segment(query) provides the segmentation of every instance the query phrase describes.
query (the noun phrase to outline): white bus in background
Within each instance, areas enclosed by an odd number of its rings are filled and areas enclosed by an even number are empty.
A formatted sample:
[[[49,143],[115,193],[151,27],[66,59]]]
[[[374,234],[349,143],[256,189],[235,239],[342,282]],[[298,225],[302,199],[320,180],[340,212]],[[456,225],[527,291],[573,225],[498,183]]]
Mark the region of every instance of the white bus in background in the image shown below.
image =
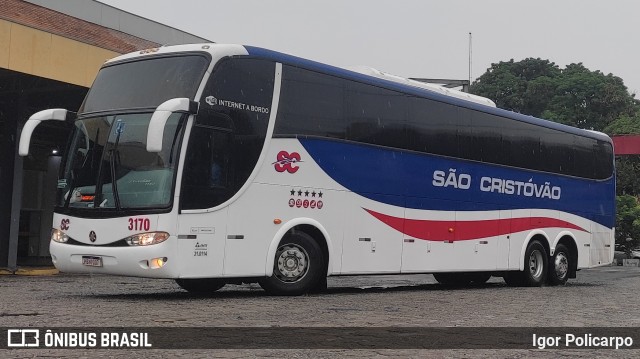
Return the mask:
[[[257,282],[270,293],[293,295],[324,289],[328,275],[431,273],[443,284],[484,283],[491,275],[504,277],[509,285],[563,284],[580,269],[610,264],[614,252],[615,184],[612,143],[606,135],[565,126],[495,108],[489,100],[472,96],[447,94],[382,73],[359,73],[259,48],[238,45],[200,44],[155,48],[118,57],[104,64],[77,114],[59,109],[41,111],[30,118],[22,133],[19,154],[27,155],[31,133],[41,120],[67,120],[76,124],[61,165],[50,250],[55,266],[61,271],[175,279],[182,288],[194,292],[214,291],[229,283]]]

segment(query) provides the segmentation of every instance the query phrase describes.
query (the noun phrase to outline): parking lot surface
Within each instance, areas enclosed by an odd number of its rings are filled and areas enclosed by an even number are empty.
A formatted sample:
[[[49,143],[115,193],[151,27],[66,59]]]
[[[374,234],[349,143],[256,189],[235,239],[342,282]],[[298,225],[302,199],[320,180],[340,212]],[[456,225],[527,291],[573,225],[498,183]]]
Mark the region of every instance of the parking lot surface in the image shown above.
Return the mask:
[[[640,316],[634,314],[640,306],[640,267],[603,267],[579,272],[577,278],[560,287],[526,288],[508,288],[500,278],[493,278],[484,286],[468,288],[448,288],[437,284],[431,275],[330,277],[327,292],[297,297],[270,297],[257,285],[229,285],[209,296],[192,296],[178,287],[173,281],[96,275],[0,276],[0,327],[283,327],[282,341],[296,334],[296,328],[319,327],[480,327],[549,327],[640,327]],[[137,351],[137,355],[164,357],[425,357],[556,357],[560,354],[575,357],[627,357],[640,355],[637,350],[576,350],[566,351],[529,349],[515,350],[392,350],[364,350],[257,349],[253,350],[153,350]],[[64,356],[109,357],[131,357],[131,350],[37,350],[7,350],[10,357]]]

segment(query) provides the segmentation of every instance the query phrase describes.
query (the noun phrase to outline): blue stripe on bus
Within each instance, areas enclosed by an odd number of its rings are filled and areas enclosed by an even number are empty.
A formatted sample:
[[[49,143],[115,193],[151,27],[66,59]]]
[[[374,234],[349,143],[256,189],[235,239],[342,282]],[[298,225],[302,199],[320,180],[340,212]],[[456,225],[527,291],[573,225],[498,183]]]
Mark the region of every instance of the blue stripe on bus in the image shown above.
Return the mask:
[[[460,211],[485,211],[496,210],[541,209],[559,210],[592,220],[609,228],[614,227],[615,215],[614,200],[615,192],[614,177],[604,181],[596,181],[504,167],[431,155],[353,143],[312,138],[300,138],[300,142],[314,160],[330,177],[348,190],[375,201],[401,207],[425,210]],[[486,178],[536,184],[538,191],[548,183],[550,193],[526,196],[522,186],[520,195],[480,190],[482,185],[486,189],[492,182]],[[434,171],[442,171],[447,178],[454,169],[457,179],[463,178],[460,184],[468,189],[434,185]],[[549,198],[551,190],[555,198],[559,193],[559,199]],[[471,178],[469,183],[464,178]]]
[[[570,133],[611,143],[613,141],[607,136],[597,132],[588,131],[546,120],[540,119],[533,117],[460,99],[424,89],[390,81],[344,69],[294,56],[256,47],[248,46],[244,46],[250,56],[267,59],[335,76],[354,80],[382,87],[415,96],[426,98],[496,115],[513,119],[519,121],[533,124]]]

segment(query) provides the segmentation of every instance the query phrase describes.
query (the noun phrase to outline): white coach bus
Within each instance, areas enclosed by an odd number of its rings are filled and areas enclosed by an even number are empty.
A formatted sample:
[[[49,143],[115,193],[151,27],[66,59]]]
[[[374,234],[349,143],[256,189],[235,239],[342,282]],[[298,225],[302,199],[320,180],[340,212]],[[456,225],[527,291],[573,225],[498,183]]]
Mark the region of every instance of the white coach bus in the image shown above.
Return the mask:
[[[437,91],[425,85],[376,72],[359,73],[263,49],[241,45],[198,44],[156,48],[120,56],[105,63],[77,113],[57,108],[34,113],[23,129],[18,152],[26,156],[33,129],[44,120],[72,121],[75,125],[61,165],[50,250],[54,264],[60,271],[175,279],[182,288],[194,292],[213,292],[228,283],[258,282],[268,293],[294,295],[324,289],[329,275],[432,273],[439,282],[449,284],[482,283],[492,276],[503,276],[509,285],[563,284],[580,269],[610,264],[614,253],[615,183],[612,141],[604,134],[582,130],[496,108],[491,101],[475,96]]]

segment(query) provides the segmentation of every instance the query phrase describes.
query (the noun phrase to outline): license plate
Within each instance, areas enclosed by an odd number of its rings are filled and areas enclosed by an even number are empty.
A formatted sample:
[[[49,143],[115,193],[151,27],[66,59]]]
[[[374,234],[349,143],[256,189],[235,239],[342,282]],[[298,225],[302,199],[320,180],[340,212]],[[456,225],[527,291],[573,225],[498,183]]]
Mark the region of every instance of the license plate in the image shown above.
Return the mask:
[[[98,267],[102,267],[102,259],[101,257],[93,256],[83,256],[82,259],[82,264],[86,266]]]

